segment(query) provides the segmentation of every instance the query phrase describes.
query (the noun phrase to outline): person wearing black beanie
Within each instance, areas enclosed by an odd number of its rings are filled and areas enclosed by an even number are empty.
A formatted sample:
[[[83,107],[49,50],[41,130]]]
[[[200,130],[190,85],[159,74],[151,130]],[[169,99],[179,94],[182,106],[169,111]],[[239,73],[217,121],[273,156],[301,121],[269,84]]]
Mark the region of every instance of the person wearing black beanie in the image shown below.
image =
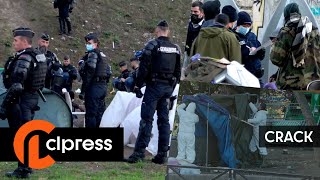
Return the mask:
[[[250,16],[247,12],[243,11],[242,11],[238,13],[238,15],[237,26],[235,30],[237,34],[238,39],[241,45],[241,50],[242,58],[244,66],[248,71],[259,79],[260,85],[262,87],[263,87],[263,83],[261,79],[264,74],[264,68],[262,68],[261,63],[265,56],[265,49],[263,48],[258,51],[254,54],[255,55],[249,53],[253,51],[257,48],[261,46],[261,44],[257,38],[257,36],[251,31],[251,27],[253,22]]]
[[[221,4],[219,0],[216,0],[212,1],[208,1],[204,3],[202,8],[203,8],[204,15],[205,21],[202,27],[209,27],[213,26],[215,17],[219,14],[220,14],[220,10]]]
[[[233,6],[229,5],[225,6],[222,9],[222,13],[227,15],[229,18],[228,28],[232,29],[233,28],[235,24],[238,19],[238,14],[236,10]]]
[[[291,3],[287,5],[284,10],[284,17],[286,22],[290,19],[290,15],[294,13],[296,13],[300,15],[301,15],[298,4],[294,3]]]

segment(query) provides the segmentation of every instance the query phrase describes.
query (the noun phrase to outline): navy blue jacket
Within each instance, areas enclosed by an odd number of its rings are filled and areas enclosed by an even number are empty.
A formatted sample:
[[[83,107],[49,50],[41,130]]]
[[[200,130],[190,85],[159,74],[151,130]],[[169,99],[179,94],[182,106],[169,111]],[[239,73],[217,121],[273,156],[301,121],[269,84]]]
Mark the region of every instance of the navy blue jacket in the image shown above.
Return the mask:
[[[241,46],[242,62],[245,66],[245,68],[253,74],[256,75],[257,71],[261,69],[261,61],[258,56],[254,55],[249,55],[250,51],[249,52],[249,48],[253,47],[257,48],[261,46],[261,44],[258,40],[256,35],[252,32],[250,30],[245,36],[241,34],[237,33],[236,33],[238,37],[237,37],[239,41]]]

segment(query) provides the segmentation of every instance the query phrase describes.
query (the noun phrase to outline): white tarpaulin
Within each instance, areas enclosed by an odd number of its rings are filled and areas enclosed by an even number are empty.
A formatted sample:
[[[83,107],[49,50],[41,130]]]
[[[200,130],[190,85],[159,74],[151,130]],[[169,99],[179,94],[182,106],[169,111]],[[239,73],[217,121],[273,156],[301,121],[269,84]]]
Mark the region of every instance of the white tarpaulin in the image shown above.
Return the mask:
[[[221,83],[224,81],[234,85],[247,87],[260,88],[260,84],[258,79],[245,68],[244,65],[240,64],[236,61],[232,61],[230,65],[227,66],[227,69],[222,72],[215,77],[214,82],[217,83]]]
[[[227,66],[227,80],[233,80],[240,84],[242,86],[247,87],[251,87],[260,88],[260,84],[258,79],[245,68],[244,65],[239,64],[237,61],[232,61],[230,65]]]
[[[101,122],[100,127],[118,127],[119,125],[124,128],[124,145],[135,142],[130,142],[131,136],[137,137],[139,130],[139,125],[141,117],[140,116],[142,100],[144,98],[136,98],[136,94],[120,91],[118,91],[110,104],[104,113]],[[146,149],[148,151],[155,156],[157,154],[158,144],[158,137],[157,116],[155,111],[152,133],[151,139],[149,145]],[[173,126],[177,101],[175,99],[173,108],[169,112],[169,118],[170,128],[172,131]],[[178,95],[179,89],[179,84],[174,88],[173,96]],[[143,94],[145,90],[145,87],[141,89]]]

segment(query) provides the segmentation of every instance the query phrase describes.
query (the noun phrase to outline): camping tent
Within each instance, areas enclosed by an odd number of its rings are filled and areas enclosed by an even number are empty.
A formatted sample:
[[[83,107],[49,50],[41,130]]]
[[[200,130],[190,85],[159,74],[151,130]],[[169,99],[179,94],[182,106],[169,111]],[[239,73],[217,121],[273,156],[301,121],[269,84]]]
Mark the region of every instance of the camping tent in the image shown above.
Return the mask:
[[[46,99],[45,103],[39,96],[39,102],[38,106],[40,107],[40,111],[36,111],[34,119],[38,119],[45,120],[49,121],[57,127],[72,127],[73,123],[72,114],[69,107],[62,97],[54,92],[48,89],[43,88],[45,89],[42,91]],[[0,68],[0,103],[2,103],[3,99],[4,98],[6,94],[6,90],[3,84],[2,77],[2,71]],[[5,121],[0,120],[0,127],[8,127],[8,123],[6,119]]]
[[[195,134],[196,138],[196,164],[209,164],[219,166],[227,166],[233,168],[244,165],[249,162],[249,153],[250,155],[249,145],[252,135],[252,127],[249,125],[240,121],[241,120],[246,120],[252,116],[248,105],[250,101],[257,98],[257,95],[253,94],[220,95],[209,96],[201,94],[183,97],[183,102],[195,102],[197,107],[196,111],[199,116],[200,120],[196,125],[196,130]]]
[[[137,137],[139,130],[140,114],[141,110],[142,98],[136,98],[136,94],[120,91],[118,91],[110,104],[104,113],[101,122],[100,127],[119,127],[119,126],[124,128],[124,145],[133,144],[135,138]],[[155,112],[152,132],[152,136],[148,147],[146,148],[151,154],[156,155],[158,147],[158,135],[157,120],[156,122],[157,116]],[[169,111],[169,121],[171,130],[173,129],[173,125],[177,100],[175,100],[173,106],[172,110]],[[178,84],[175,88],[172,96],[178,95],[180,85]],[[145,87],[141,89],[144,94]]]

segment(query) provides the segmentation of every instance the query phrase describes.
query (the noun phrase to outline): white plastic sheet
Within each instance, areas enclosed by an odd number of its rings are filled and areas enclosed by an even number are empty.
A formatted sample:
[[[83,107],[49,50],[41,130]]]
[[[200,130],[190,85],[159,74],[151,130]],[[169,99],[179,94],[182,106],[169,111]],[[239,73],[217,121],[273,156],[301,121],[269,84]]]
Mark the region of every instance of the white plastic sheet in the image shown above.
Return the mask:
[[[226,80],[230,82],[233,82],[233,84],[238,85],[240,85],[246,87],[260,88],[260,84],[258,79],[252,74],[247,70],[246,70],[244,66],[240,64],[236,61],[232,61],[230,65],[227,66],[227,71]]]
[[[124,128],[124,145],[135,142],[130,142],[130,139],[132,139],[132,136],[137,137],[139,131],[140,115],[141,109],[142,99],[136,98],[135,94],[126,92],[118,91],[110,104],[104,113],[101,122],[100,127],[118,127],[119,125]],[[148,151],[152,154],[156,155],[158,147],[158,137],[157,116],[155,112],[151,139],[149,145],[146,149]],[[173,108],[169,112],[169,118],[170,128],[172,131],[173,127],[174,119],[176,110],[177,100],[175,100]],[[174,88],[173,96],[178,95],[179,89],[179,84]],[[145,87],[140,90],[144,93]]]

